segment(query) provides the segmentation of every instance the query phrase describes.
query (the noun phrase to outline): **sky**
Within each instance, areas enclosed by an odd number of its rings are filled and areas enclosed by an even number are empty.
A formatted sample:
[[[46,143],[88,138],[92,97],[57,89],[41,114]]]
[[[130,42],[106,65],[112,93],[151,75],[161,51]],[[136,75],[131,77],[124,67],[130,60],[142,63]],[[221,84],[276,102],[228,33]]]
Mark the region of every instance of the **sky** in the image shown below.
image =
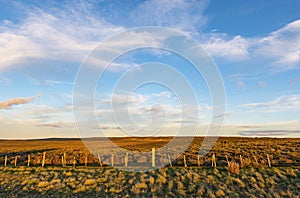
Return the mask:
[[[0,0],[0,139],[64,137],[78,137],[82,136],[75,126],[82,126],[74,113],[74,87],[78,71],[94,49],[113,36],[133,28],[153,26],[171,28],[196,41],[214,62],[220,73],[226,94],[226,111],[216,117],[225,118],[219,136],[243,136],[300,137],[300,0],[272,1],[207,0],[201,1],[190,0],[110,1],[101,0],[79,1],[68,1]],[[97,123],[87,120],[83,128],[88,136],[99,136],[99,129],[107,136],[176,135],[176,130],[183,129],[185,135],[206,135],[212,119],[214,106],[211,100],[211,91],[204,77],[196,72],[193,64],[179,55],[162,49],[140,49],[122,54],[110,64],[95,88],[94,111]],[[136,82],[140,79],[160,79],[165,80],[172,75],[173,70],[185,77],[172,80],[168,86],[157,83],[147,83],[132,90],[125,90],[125,84]],[[159,46],[168,38],[154,38],[146,34],[136,34],[131,43],[155,43]],[[196,100],[192,100],[188,95],[188,90],[192,90]],[[114,110],[129,113],[116,117]],[[86,76],[86,84],[91,80]],[[186,96],[184,100],[178,95]],[[184,85],[191,86],[185,89]]]

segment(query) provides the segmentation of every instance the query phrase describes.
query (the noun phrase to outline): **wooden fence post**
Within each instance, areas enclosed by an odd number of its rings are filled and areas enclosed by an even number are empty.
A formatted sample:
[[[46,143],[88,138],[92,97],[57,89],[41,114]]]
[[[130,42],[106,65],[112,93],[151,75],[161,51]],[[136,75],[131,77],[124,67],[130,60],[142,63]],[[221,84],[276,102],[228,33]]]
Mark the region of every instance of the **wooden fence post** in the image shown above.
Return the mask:
[[[227,155],[225,155],[228,167],[230,166],[230,163]]]
[[[6,168],[7,164],[7,154],[5,157],[4,165]]]
[[[27,164],[28,168],[30,166],[30,162],[31,158],[29,153],[28,155],[28,160]]]
[[[155,167],[155,148],[152,148],[152,167]]]
[[[61,158],[62,167],[64,167],[64,157],[62,155]]]
[[[172,163],[169,153],[167,153],[170,166],[171,167],[172,167]]]
[[[126,152],[125,157],[125,167],[128,167],[128,152]]]
[[[187,167],[186,158],[185,154],[183,157],[184,157],[184,166]]]
[[[213,154],[212,159],[212,167],[216,167],[216,159],[215,154]]]
[[[67,156],[65,152],[64,152],[63,156],[64,162],[64,167],[66,167],[67,163]]]
[[[200,155],[198,153],[197,158],[197,162],[199,168],[200,166]]]
[[[256,163],[259,164],[257,159],[253,154],[253,157]]]
[[[100,156],[98,153],[98,158],[100,166],[101,168],[102,166],[102,164]]]
[[[85,167],[87,167],[88,163],[88,157],[86,155],[85,160]]]
[[[243,167],[243,162],[242,155],[239,156],[240,158],[241,167]]]
[[[15,161],[14,162],[15,168],[17,165],[17,158],[19,157],[15,156]]]
[[[271,167],[271,162],[269,156],[269,154],[267,154],[268,166]]]
[[[73,168],[76,168],[76,159],[77,158],[73,157]]]
[[[46,152],[43,152],[42,165],[43,168],[45,164],[45,162]]]

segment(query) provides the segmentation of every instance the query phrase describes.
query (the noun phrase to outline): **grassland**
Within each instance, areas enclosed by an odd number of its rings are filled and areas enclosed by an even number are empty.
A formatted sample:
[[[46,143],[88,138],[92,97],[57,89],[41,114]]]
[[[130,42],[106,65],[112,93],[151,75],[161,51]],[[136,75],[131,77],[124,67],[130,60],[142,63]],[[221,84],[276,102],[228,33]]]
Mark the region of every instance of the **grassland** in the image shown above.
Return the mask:
[[[125,172],[111,168],[76,168],[78,169],[51,167],[46,168],[38,167],[21,167],[13,168],[0,168],[0,179],[1,177],[0,194],[1,197],[101,197],[279,197],[300,197],[300,167],[268,168],[245,168],[241,170],[240,174],[231,174],[224,168],[163,168],[143,173],[137,172]]]
[[[177,159],[173,160],[173,167],[169,166],[144,172],[130,172],[117,169],[124,167],[124,153],[115,152],[115,168],[109,168],[112,150],[108,149],[100,153],[103,161],[106,166],[100,167],[97,157],[91,155],[81,140],[73,139],[63,140],[59,139],[16,141],[0,140],[0,197],[137,197],[300,197],[300,139],[254,138],[219,138],[212,150],[201,158],[200,167],[197,161],[197,154],[203,139],[199,137],[194,139],[190,147]],[[153,147],[158,150],[169,141],[170,137],[162,138],[113,138],[114,143],[126,149],[137,151],[150,151]],[[133,167],[139,165],[151,164],[151,155],[147,156],[137,153],[129,156],[129,166]],[[168,157],[158,151],[156,159],[157,164],[164,161],[168,162]],[[67,167],[61,167],[61,158],[65,152],[67,156]],[[211,161],[213,153],[216,157],[217,167],[211,168]],[[46,152],[45,167],[41,167],[43,152]],[[33,162],[27,168],[27,157],[29,153]],[[4,167],[4,156],[8,156],[8,165]],[[187,167],[184,167],[183,156],[186,156]],[[272,167],[268,167],[267,156],[268,154]],[[99,140],[104,147],[108,140]],[[14,165],[15,156],[18,156],[17,166]],[[227,156],[229,161],[234,167],[228,167]],[[76,158],[76,167],[71,166]],[[85,158],[89,165],[85,168]]]
[[[214,146],[205,156],[201,157],[201,166],[210,166],[212,154],[215,154],[217,158],[217,166],[227,166],[226,155],[232,161],[240,161],[240,154],[243,158],[244,166],[267,166],[267,156],[268,154],[272,164],[276,166],[287,166],[298,165],[300,162],[300,139],[292,138],[288,139],[266,138],[242,138],[229,137],[225,138],[219,138]],[[0,164],[4,162],[5,155],[8,155],[8,164],[13,165],[15,156],[18,156],[18,165],[26,165],[28,154],[31,154],[31,165],[39,166],[42,162],[43,152],[46,152],[46,156],[45,165],[49,166],[52,165],[56,166],[61,165],[61,156],[66,152],[67,164],[73,164],[74,156],[78,165],[83,165],[87,156],[89,166],[98,166],[99,162],[96,156],[92,155],[80,139],[51,139],[47,140],[11,141],[0,140]],[[147,151],[151,151],[152,147],[158,149],[168,143],[172,139],[169,137],[161,137],[159,138],[112,138],[113,142],[123,148],[137,152],[129,156],[129,164],[144,164],[151,163],[151,155],[144,154],[138,152]],[[197,155],[201,145],[203,138],[197,137],[192,143],[188,149],[181,155],[177,158],[171,155],[173,161],[173,165],[183,166],[183,155],[186,155],[187,166],[197,166]],[[103,163],[110,165],[111,154],[114,152],[114,166],[123,166],[125,153],[114,151],[106,145],[108,141],[100,139],[96,141],[104,148],[100,153]],[[168,158],[165,152],[156,152],[156,160],[157,164],[164,163],[168,163]],[[177,146],[182,143],[178,140]]]

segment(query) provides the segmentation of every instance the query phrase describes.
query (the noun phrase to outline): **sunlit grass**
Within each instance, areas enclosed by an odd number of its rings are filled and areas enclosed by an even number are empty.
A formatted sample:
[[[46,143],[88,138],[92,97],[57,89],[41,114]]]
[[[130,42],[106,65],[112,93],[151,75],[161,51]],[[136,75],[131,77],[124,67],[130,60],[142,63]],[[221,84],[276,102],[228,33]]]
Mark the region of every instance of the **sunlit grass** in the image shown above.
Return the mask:
[[[250,197],[262,196],[283,197],[291,197],[299,195],[299,190],[300,167],[272,168],[241,168],[239,174],[231,174],[227,168],[164,168],[143,173],[135,172],[126,172],[111,168],[80,168],[76,169],[68,168],[50,167],[46,168],[32,167],[10,167],[5,168],[1,167],[0,172],[1,196],[9,194],[21,195],[27,197],[37,194],[59,196],[64,195],[69,197],[84,196],[99,196],[99,197],[112,195],[125,196],[155,196],[160,197],[166,195],[176,197],[180,196],[185,197],[189,197],[194,195],[208,197],[233,197],[237,196]]]

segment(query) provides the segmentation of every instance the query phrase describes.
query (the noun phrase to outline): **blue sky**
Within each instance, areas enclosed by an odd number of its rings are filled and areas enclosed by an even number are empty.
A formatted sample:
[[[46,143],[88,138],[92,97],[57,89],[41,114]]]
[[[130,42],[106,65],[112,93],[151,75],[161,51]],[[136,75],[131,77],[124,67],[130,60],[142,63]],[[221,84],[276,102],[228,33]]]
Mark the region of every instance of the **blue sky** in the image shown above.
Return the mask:
[[[236,0],[194,1],[177,0],[127,1],[12,1],[0,0],[0,138],[78,137],[72,110],[73,87],[77,72],[82,62],[89,52],[103,41],[111,36],[131,28],[146,26],[154,26],[174,28],[196,40],[209,53],[216,64],[222,76],[226,92],[226,108],[224,125],[220,135],[227,136],[253,136],[300,137],[300,15],[298,10],[300,2],[296,0],[276,1],[240,1]],[[199,127],[197,135],[204,135],[212,115],[212,105],[209,91],[203,78],[195,74],[191,64],[181,57],[162,50],[138,50],[121,56],[110,66],[96,90],[95,111],[100,126],[108,136],[127,135],[122,131],[123,127],[137,132],[152,121],[159,122],[164,121],[166,128],[157,135],[173,135],[179,124],[183,125],[188,136],[195,125]],[[117,109],[125,108],[124,104],[125,92],[114,93],[113,88],[122,75],[126,72],[133,75],[144,75],[142,63],[157,62],[169,65],[177,70],[187,78],[195,91],[198,103],[187,102],[183,104],[169,88],[155,84],[142,86],[132,95],[127,108],[136,126],[119,126],[112,116],[110,102],[113,96],[117,103]],[[97,135],[97,129],[92,123],[85,128],[93,136]],[[165,76],[169,74],[157,72],[158,76]],[[185,108],[185,112],[182,111],[182,104]],[[136,39],[147,40],[142,37]]]

